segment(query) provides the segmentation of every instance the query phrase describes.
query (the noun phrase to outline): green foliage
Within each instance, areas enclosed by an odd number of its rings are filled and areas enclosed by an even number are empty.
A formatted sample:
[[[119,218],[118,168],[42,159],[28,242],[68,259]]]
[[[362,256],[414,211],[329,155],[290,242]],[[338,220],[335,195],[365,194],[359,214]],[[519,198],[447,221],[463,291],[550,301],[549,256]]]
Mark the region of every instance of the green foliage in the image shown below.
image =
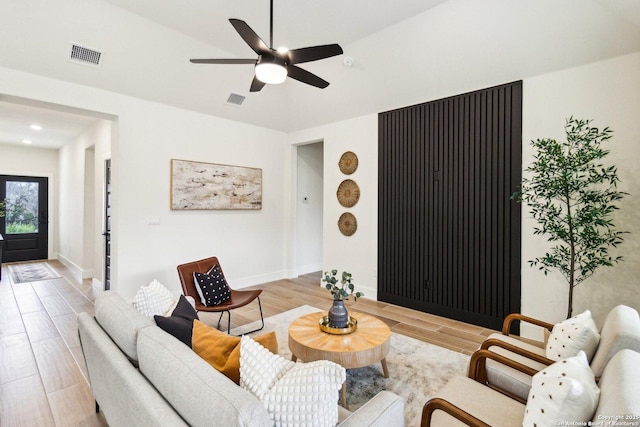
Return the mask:
[[[355,301],[365,295],[361,292],[355,292],[354,294],[355,287],[352,281],[352,274],[347,272],[342,272],[340,282],[337,277],[337,270],[334,269],[329,272],[324,272],[323,275],[322,282],[326,282],[325,288],[330,291],[334,300],[347,300],[349,296],[353,296]]]
[[[5,210],[6,200],[4,200],[0,202],[0,218],[1,218],[5,216]]]
[[[36,226],[33,224],[24,224],[13,223],[9,224],[6,224],[6,230],[7,234],[20,234],[33,233],[37,232]]]
[[[511,197],[527,203],[531,214],[538,224],[534,229],[534,234],[547,236],[549,241],[557,243],[544,255],[529,261],[531,267],[536,266],[546,274],[553,268],[558,269],[569,283],[568,317],[572,315],[573,288],[592,275],[599,267],[610,266],[621,261],[622,256],[612,257],[609,253],[609,247],[616,247],[623,242],[623,231],[616,231],[612,219],[612,213],[619,208],[615,205],[626,193],[617,191],[618,176],[616,166],[604,166],[601,160],[610,152],[602,148],[602,144],[613,136],[608,126],[601,130],[590,126],[591,120],[579,120],[572,117],[565,123],[566,141],[562,143],[552,139],[539,139],[531,142],[537,152],[533,163],[525,170],[531,174],[531,178],[523,178],[521,193],[516,193]]]
[[[8,233],[29,233],[37,231],[38,219],[38,188],[37,183],[16,181],[9,181],[6,188],[7,196],[3,202],[4,210],[3,210],[6,217],[6,229]],[[18,230],[31,230],[29,231],[16,231]]]

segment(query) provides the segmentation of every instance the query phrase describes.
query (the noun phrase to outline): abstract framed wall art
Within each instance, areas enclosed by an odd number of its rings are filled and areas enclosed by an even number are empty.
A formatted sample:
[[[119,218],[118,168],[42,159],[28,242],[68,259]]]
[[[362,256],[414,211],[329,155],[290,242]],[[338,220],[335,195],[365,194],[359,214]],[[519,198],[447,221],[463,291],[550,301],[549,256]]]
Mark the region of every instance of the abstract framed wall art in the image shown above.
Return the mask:
[[[171,159],[171,210],[260,210],[262,206],[262,169],[192,161]]]

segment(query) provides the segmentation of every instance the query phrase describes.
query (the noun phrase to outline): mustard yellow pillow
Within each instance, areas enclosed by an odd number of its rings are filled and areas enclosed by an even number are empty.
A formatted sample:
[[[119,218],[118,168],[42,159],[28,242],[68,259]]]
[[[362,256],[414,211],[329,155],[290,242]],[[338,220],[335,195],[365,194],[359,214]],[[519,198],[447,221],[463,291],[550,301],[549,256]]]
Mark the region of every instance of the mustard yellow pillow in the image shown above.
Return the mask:
[[[240,380],[240,337],[231,336],[203,323],[198,320],[194,320],[192,336],[192,347],[194,351],[214,368],[219,371],[238,384]],[[278,349],[276,335],[274,331],[255,337],[254,340],[259,343],[273,353],[277,355]]]

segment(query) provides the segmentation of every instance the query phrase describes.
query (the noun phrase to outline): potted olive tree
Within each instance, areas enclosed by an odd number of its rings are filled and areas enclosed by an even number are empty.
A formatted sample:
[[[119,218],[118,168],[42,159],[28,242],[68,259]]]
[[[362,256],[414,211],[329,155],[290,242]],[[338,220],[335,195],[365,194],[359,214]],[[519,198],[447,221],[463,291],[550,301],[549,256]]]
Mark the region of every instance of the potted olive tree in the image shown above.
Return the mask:
[[[601,146],[612,137],[612,130],[607,127],[601,130],[591,125],[592,120],[581,120],[571,117],[565,123],[566,141],[558,141],[548,138],[532,141],[532,145],[536,150],[533,163],[525,170],[531,177],[523,178],[521,191],[511,197],[528,204],[531,214],[538,223],[533,234],[546,236],[553,245],[544,255],[529,261],[530,265],[544,271],[545,275],[553,268],[560,271],[568,283],[568,308],[567,317],[571,317],[573,308],[573,288],[591,276],[600,267],[609,266],[622,261],[622,257],[609,255],[609,249],[622,243],[625,232],[616,230],[612,216],[613,212],[618,209],[617,204],[626,193],[616,190],[619,180],[616,166],[603,164],[603,160],[610,152]]]

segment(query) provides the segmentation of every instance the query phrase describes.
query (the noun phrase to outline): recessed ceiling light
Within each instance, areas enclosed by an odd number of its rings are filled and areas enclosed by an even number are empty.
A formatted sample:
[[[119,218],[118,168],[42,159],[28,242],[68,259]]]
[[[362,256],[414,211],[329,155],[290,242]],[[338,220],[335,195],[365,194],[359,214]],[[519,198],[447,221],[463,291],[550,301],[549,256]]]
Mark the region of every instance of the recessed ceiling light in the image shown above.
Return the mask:
[[[32,141],[27,139],[23,139],[22,142],[22,143],[27,144],[31,144],[32,142]]]
[[[30,127],[32,130],[38,131],[42,130],[42,126],[37,124],[31,124]]]

